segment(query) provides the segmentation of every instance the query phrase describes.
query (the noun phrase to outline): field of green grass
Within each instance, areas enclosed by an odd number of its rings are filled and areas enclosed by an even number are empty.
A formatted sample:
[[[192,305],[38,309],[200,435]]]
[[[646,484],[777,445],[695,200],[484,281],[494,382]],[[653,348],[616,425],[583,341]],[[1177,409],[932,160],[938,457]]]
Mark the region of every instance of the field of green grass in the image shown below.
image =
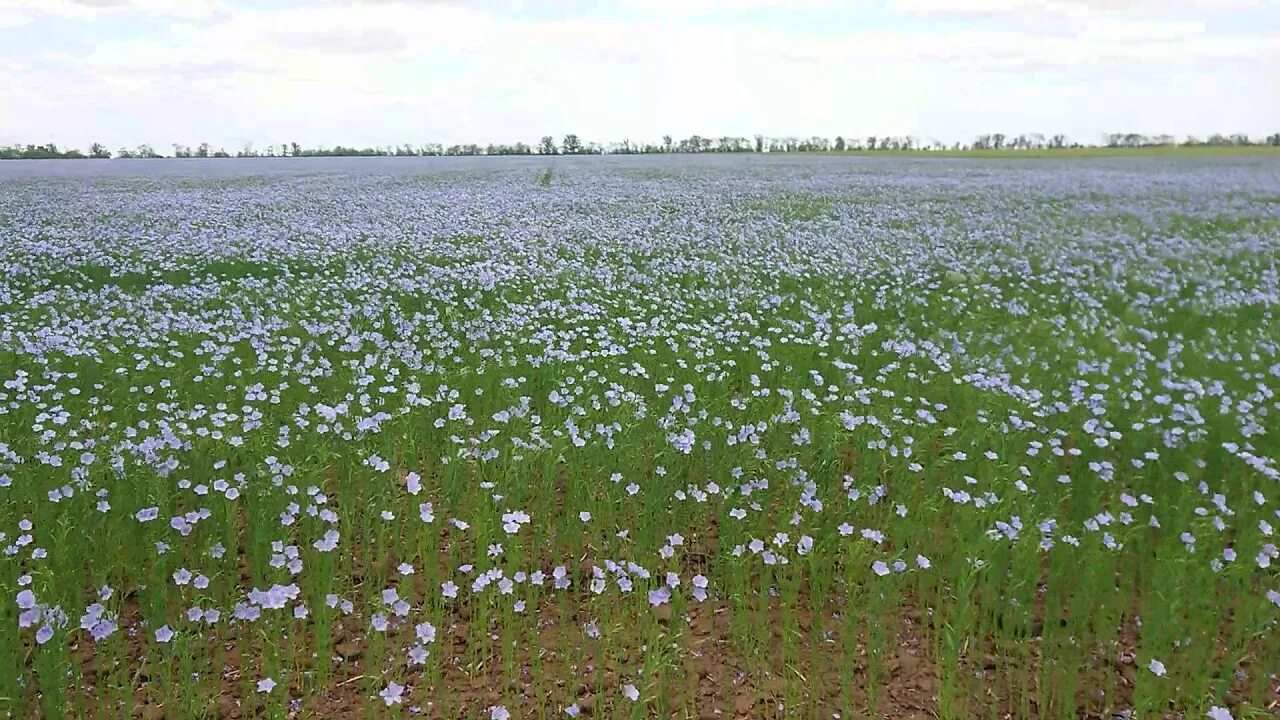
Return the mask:
[[[838,157],[670,158],[391,165],[338,160],[296,172],[245,165],[244,174],[19,176],[0,184],[0,696],[0,718],[905,718],[986,719],[1276,717],[1280,703],[1280,398],[1280,156],[1191,151],[998,153],[1044,162],[865,163]]]
[[[828,155],[867,157],[911,157],[967,159],[1048,159],[1093,158],[1139,158],[1143,157],[1196,159],[1257,157],[1270,158],[1280,157],[1280,146],[1249,145],[1245,146],[1160,146],[1116,147],[1104,146],[1028,149],[903,150],[862,150],[833,151],[821,154]]]

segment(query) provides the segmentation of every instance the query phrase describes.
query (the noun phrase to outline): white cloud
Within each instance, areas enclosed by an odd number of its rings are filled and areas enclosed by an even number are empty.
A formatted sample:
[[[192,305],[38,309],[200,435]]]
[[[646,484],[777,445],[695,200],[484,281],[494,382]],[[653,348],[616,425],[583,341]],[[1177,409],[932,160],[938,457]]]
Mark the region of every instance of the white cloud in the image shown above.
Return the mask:
[[[142,18],[169,20],[166,31],[146,34],[95,32],[102,39],[85,55],[48,46],[18,53],[0,49],[0,60],[25,69],[0,84],[0,125],[23,141],[48,137],[66,143],[210,142],[233,146],[247,139],[325,144],[536,140],[537,136],[574,131],[593,139],[655,139],[664,134],[917,134],[952,140],[982,131],[1066,133],[1090,140],[1105,130],[1189,132],[1229,131],[1270,132],[1280,110],[1263,85],[1280,65],[1280,40],[1261,25],[1228,33],[1215,30],[1194,0],[1173,0],[1178,12],[1148,13],[1146,0],[1115,0],[1126,9],[1098,0],[893,0],[894,20],[846,32],[745,22],[735,12],[793,12],[796,4],[777,0],[624,0],[623,10],[573,18],[512,13],[513,6],[457,0],[364,0],[289,9],[190,3],[177,13],[166,0],[133,0],[128,7],[57,0],[48,5],[24,0],[11,8],[102,28]],[[918,18],[963,11],[960,23],[921,24]],[[838,7],[833,0],[797,0],[810,9]],[[970,21],[982,13],[1011,22]]]
[[[995,17],[1006,15],[1032,15],[1042,17],[1091,17],[1130,13],[1157,13],[1164,16],[1184,13],[1229,12],[1261,7],[1261,0],[890,0],[889,7],[900,12],[928,15],[982,16]]]

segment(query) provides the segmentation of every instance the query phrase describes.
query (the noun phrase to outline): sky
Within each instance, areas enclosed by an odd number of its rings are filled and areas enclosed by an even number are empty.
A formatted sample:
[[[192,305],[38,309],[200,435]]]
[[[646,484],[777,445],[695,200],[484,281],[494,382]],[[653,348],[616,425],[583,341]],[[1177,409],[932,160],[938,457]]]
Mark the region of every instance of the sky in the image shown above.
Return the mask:
[[[223,0],[0,0],[0,144],[52,142],[80,148],[99,141],[112,150],[145,142],[166,153],[174,143],[228,148],[297,142],[304,146],[527,142],[573,132],[590,141],[657,141],[663,136],[901,136],[963,143],[984,132],[1063,134],[1081,142],[1097,142],[1105,132],[1189,135],[1242,132],[1260,137],[1280,130],[1280,0],[615,0]]]

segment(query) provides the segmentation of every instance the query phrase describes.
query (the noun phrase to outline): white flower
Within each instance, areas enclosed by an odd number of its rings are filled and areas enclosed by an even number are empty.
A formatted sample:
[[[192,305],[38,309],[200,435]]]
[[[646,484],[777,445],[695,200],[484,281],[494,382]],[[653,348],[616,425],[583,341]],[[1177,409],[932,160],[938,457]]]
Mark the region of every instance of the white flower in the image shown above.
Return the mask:
[[[402,700],[404,686],[392,681],[378,694],[389,708],[392,704],[399,704]]]

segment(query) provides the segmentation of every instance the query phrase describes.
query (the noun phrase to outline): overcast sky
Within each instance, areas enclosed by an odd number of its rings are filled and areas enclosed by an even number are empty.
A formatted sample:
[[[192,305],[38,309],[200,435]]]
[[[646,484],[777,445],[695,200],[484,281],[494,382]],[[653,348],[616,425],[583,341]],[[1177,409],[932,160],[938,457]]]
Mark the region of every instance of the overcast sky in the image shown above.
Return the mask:
[[[946,141],[967,140],[984,131],[1061,133],[1092,142],[1106,131],[1187,134],[1280,132],[1280,0],[617,0],[358,0],[339,2],[292,0],[0,0],[0,142],[105,143],[110,149],[147,142],[166,152],[173,142],[238,148],[245,143],[322,145],[525,141],[574,131],[587,140],[657,140],[663,135],[912,135]]]

